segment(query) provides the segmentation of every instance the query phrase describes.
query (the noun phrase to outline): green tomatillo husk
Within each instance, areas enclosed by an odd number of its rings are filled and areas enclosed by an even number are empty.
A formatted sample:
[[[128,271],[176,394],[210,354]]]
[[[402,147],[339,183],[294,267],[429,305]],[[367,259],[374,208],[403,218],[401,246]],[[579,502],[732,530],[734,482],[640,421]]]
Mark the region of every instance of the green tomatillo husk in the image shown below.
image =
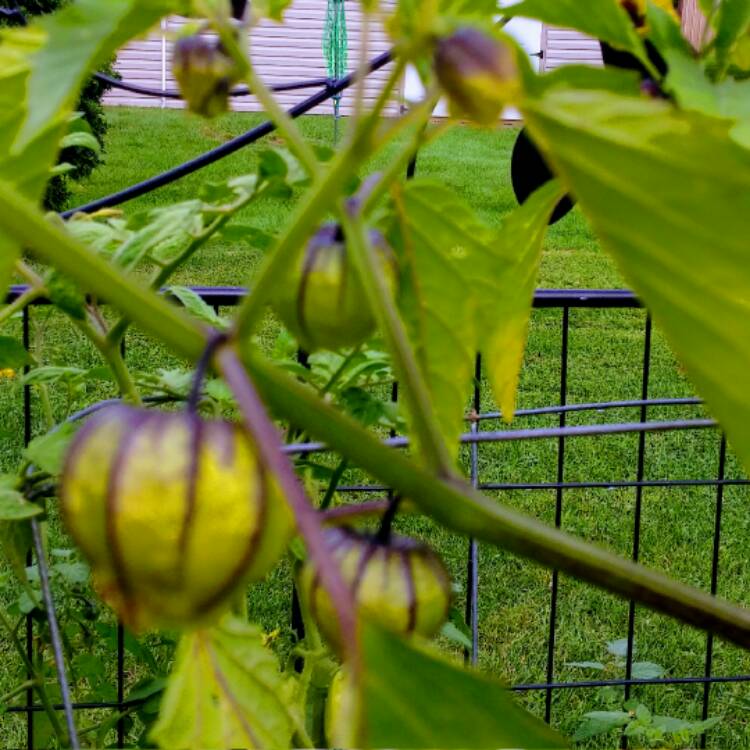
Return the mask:
[[[61,488],[62,513],[67,528],[91,565],[95,587],[124,623],[137,631],[152,627],[190,627],[206,625],[218,618],[229,605],[231,598],[245,583],[262,578],[279,560],[293,532],[293,516],[272,475],[266,471],[252,438],[239,426],[225,421],[207,421],[190,412],[163,413],[121,405],[105,409],[91,418],[77,435],[67,455]]]

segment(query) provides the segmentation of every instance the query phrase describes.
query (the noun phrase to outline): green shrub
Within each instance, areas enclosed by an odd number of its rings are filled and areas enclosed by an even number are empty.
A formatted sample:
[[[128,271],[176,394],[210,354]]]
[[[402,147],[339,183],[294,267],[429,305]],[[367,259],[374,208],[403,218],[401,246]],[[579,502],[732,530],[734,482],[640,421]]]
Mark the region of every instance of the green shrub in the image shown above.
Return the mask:
[[[49,210],[59,211],[65,209],[71,193],[69,182],[71,178],[77,180],[89,175],[96,166],[101,163],[101,156],[90,149],[74,146],[65,149],[61,152],[59,162],[73,165],[73,170],[65,175],[56,175],[49,180],[44,200],[44,206]],[[76,109],[82,113],[92,132],[103,148],[107,125],[103,106],[101,101],[109,86],[96,78],[91,78],[83,90]],[[40,15],[52,12],[64,4],[67,0],[19,0],[14,5],[27,17]],[[116,75],[111,62],[101,70],[110,75]]]

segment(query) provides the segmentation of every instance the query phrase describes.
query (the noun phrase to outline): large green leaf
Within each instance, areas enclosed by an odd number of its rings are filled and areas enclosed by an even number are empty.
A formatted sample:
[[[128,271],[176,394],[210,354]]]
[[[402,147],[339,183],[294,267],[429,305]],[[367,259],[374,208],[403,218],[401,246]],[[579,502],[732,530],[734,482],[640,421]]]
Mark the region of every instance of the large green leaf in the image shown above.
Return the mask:
[[[145,32],[164,15],[179,5],[179,0],[78,0],[56,13],[46,16],[33,26],[3,31],[0,41],[0,178],[8,181],[28,197],[36,200],[40,199],[68,126],[69,118],[84,82],[93,69],[110,57],[115,50],[131,38]],[[0,304],[6,290],[12,268],[20,249],[0,236]]]
[[[404,277],[400,305],[424,378],[430,391],[432,404],[447,445],[455,452],[465,410],[476,350],[476,296],[470,285],[469,268],[473,258],[487,252],[492,239],[492,232],[478,221],[469,207],[457,196],[439,183],[415,179],[403,192],[403,212],[399,218],[399,237],[403,258]]]
[[[730,133],[732,138],[746,148],[750,148],[750,80],[739,81],[729,78],[715,85],[708,79],[700,62],[678,50],[674,49],[666,52],[664,56],[669,66],[669,74],[665,83],[665,87],[682,108],[730,120],[735,123]]]
[[[92,70],[107,60],[115,50],[132,38],[145,32],[178,4],[173,0],[107,0],[106,4],[98,0],[77,0],[57,13],[43,17],[38,24],[48,36],[45,43],[32,59],[32,74],[28,85],[29,113],[21,133],[19,146],[23,147],[49,126],[49,122],[59,120],[62,112],[65,120],[77,101],[79,90]]]
[[[552,25],[574,28],[584,33],[607,42],[616,47],[630,52],[646,63],[648,59],[643,43],[628,16],[616,0],[531,0],[522,0],[518,3],[502,9],[506,16],[519,16],[537,19]]]
[[[548,750],[567,747],[563,739],[540,720],[516,705],[510,692],[503,685],[476,671],[464,669],[431,652],[409,644],[395,635],[369,624],[364,627],[363,647],[365,667],[363,677],[362,704],[365,746],[376,748],[544,748]]]
[[[748,393],[750,366],[750,252],[747,242],[750,231],[750,154],[729,137],[730,123],[694,113],[677,111],[669,102],[619,97],[608,92],[551,90],[536,100],[527,102],[525,114],[530,128],[563,179],[573,191],[606,248],[615,256],[627,280],[644,300],[745,463],[750,468],[750,399]]]
[[[750,25],[750,0],[723,0],[716,14],[716,36],[714,42],[714,47],[718,61],[723,67],[726,63],[733,47],[739,38],[748,32]]]
[[[507,217],[496,240],[487,248],[492,251],[476,257],[470,268],[473,289],[484,290],[478,297],[478,330],[480,334],[478,345],[481,350],[496,400],[505,418],[509,420],[514,416],[517,390],[527,339],[530,316],[542,252],[542,246],[551,213],[562,196],[559,183],[551,182],[539,190],[522,206]]]
[[[175,661],[162,702],[159,719],[149,737],[162,748],[179,748],[183,750],[198,750],[226,748],[288,748],[298,722],[292,715],[296,687],[294,682],[281,674],[276,656],[264,644],[262,631],[256,626],[227,617],[214,628],[185,634],[179,644]]]
[[[512,415],[543,239],[549,217],[560,196],[559,185],[553,184],[545,187],[522,207],[508,217],[498,233],[480,222],[466,202],[442,184],[422,179],[412,181],[403,191],[398,227],[394,240],[401,249],[405,271],[400,306],[446,442],[453,450],[462,429],[476,354],[481,348],[488,358],[496,397],[507,416]]]

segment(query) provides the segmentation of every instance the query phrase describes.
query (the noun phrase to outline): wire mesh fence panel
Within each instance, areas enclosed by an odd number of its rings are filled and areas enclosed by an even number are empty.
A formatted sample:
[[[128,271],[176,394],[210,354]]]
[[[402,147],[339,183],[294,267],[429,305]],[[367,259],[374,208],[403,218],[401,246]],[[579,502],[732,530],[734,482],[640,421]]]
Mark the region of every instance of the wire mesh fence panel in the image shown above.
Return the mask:
[[[477,356],[474,390],[467,394],[467,417],[462,452],[464,468],[473,485],[501,501],[735,602],[748,599],[744,563],[749,533],[743,514],[747,507],[748,484],[719,431],[689,387],[648,316],[631,294],[619,291],[543,291],[537,292],[527,357],[519,391],[519,408],[513,424],[504,424],[486,384],[487,365]],[[748,656],[698,632],[556,572],[536,567],[499,550],[458,538],[427,520],[407,517],[398,521],[410,532],[425,533],[444,555],[462,589],[459,598],[472,648],[464,651],[466,661],[507,678],[521,701],[570,734],[583,712],[636,697],[664,713],[692,720],[723,714],[722,726],[699,739],[701,746],[742,745],[742,714],[750,672]],[[121,747],[132,741],[129,692],[137,676],[129,664],[126,630],[113,624],[111,662],[112,700],[87,701],[74,691],[76,713],[109,711],[113,718],[111,741]],[[262,584],[255,611],[274,626],[291,617],[289,594],[282,612],[269,588],[292,585],[288,569]],[[387,490],[352,468],[343,472],[338,493],[354,502],[387,496]],[[34,718],[44,709],[30,688],[7,708],[7,715],[25,717],[24,738],[27,748],[39,747]],[[15,409],[22,411],[22,443],[29,443],[38,420],[32,387],[24,385]],[[244,289],[199,287],[195,291],[216,310],[236,305],[244,295]],[[23,642],[27,659],[36,659],[38,625],[30,614],[25,620]],[[25,346],[31,346],[38,305],[24,311],[21,326]],[[290,452],[325,458],[326,446],[308,443],[288,447]],[[387,440],[399,451],[406,443],[405,438],[393,434]]]

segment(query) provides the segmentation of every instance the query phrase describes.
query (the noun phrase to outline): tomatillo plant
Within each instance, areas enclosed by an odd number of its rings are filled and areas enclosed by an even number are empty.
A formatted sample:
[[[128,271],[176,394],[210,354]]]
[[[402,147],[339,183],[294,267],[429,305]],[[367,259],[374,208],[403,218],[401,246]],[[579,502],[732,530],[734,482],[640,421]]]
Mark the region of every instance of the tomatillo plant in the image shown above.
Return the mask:
[[[741,89],[742,42],[716,13],[717,39],[696,55],[684,45],[675,17],[663,5],[523,0],[506,11],[578,28],[642,63],[671,99],[644,98],[637,76],[591,69],[537,76],[513,41],[497,32],[492,3],[399,3],[384,13],[394,45],[391,69],[370,108],[362,97],[340,149],[330,157],[309,143],[258,75],[246,48],[245,32],[265,14],[280,20],[287,3],[231,4],[222,0],[77,0],[36,27],[4,33],[0,47],[0,283],[19,273],[31,288],[0,314],[0,326],[42,296],[48,298],[99,353],[124,403],[101,411],[92,404],[33,445],[16,474],[2,480],[4,551],[34,607],[45,606],[53,627],[39,648],[51,652],[64,683],[65,646],[57,630],[41,528],[58,510],[91,568],[94,587],[124,623],[135,629],[171,628],[182,633],[158,717],[150,721],[145,741],[180,748],[344,745],[354,747],[562,747],[564,740],[516,705],[499,683],[437,654],[431,639],[448,615],[451,585],[443,565],[422,541],[389,535],[397,502],[368,504],[367,513],[382,515],[381,532],[325,526],[339,508],[319,509],[314,473],[328,468],[297,458],[299,433],[322,440],[341,466],[359,467],[446,528],[528,558],[750,647],[749,612],[533,519],[478,492],[462,475],[455,457],[476,355],[481,348],[503,416],[511,419],[544,234],[561,195],[573,194],[672,344],[745,465],[750,466],[750,403],[747,392],[750,274],[746,246],[750,200],[750,160],[746,108],[727,106],[726,89]],[[63,221],[43,216],[37,206],[79,89],[98,62],[175,11],[199,16],[210,37],[189,36],[177,42],[173,69],[190,108],[208,117],[225,109],[230,85],[245,82],[266,108],[286,146],[262,152],[257,171],[209,186],[188,201],[134,218],[109,212]],[[449,187],[418,179],[405,186],[400,178],[419,145],[442,131],[428,126],[438,96],[447,96],[454,114],[493,127],[506,104],[521,108],[534,143],[558,179],[539,189],[493,230]],[[157,292],[234,217],[262,210],[260,199],[297,199],[286,225],[276,236],[237,226],[267,254],[233,320],[227,322],[187,289],[172,289],[187,309],[182,311]],[[297,573],[305,633],[292,641],[286,670],[245,607],[245,587],[270,571],[287,554]],[[361,385],[368,367],[396,374],[410,451],[389,448],[337,388],[344,376],[371,400],[381,396]],[[270,305],[278,311],[295,348],[345,350],[327,385],[310,389],[310,373],[299,366],[292,376],[258,350],[256,335]],[[121,352],[123,337],[132,324],[196,368],[153,376],[131,371]],[[67,690],[61,691],[69,727],[58,720],[44,666],[24,663],[60,745],[77,744]],[[427,95],[394,123],[382,117],[409,64],[425,81]],[[40,355],[4,336],[0,370],[43,367]],[[44,596],[32,587],[25,559],[34,542]],[[664,79],[647,58],[651,47],[681,73]],[[325,502],[334,500],[343,471],[329,471]],[[404,721],[403,706],[427,694],[417,714]],[[373,354],[364,341],[377,331],[386,351]],[[385,162],[381,172],[359,180],[376,156]],[[23,247],[49,268],[41,271],[20,256]],[[3,613],[0,623],[17,643],[16,627]],[[187,411],[165,405],[188,398]],[[75,439],[72,423],[85,422]]]

